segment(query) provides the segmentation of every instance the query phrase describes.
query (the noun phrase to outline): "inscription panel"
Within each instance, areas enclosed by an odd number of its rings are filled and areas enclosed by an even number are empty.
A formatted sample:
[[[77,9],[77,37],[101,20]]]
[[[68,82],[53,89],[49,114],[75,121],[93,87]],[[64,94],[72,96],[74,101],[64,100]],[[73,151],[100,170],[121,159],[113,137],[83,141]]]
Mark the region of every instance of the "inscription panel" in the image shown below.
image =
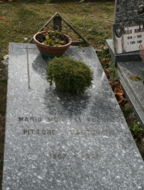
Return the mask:
[[[86,48],[72,47],[68,48],[66,55],[75,55],[75,59],[81,59],[89,65],[94,72],[93,88],[87,90],[85,94],[81,96],[72,96],[58,91],[54,85],[50,87],[46,80],[45,68],[49,62],[42,59],[34,44],[28,45],[30,73],[30,89],[28,89],[27,68],[26,44],[22,44],[10,43],[10,50],[9,75],[7,101],[6,134],[5,141],[4,169],[3,174],[3,190],[60,190],[114,190],[118,189],[133,190],[144,189],[144,167],[143,162],[133,139],[113,93],[109,85],[106,77],[93,48]]]
[[[135,51],[139,51],[139,48],[140,44],[144,46],[144,22],[136,22],[132,21],[134,22],[125,22],[121,23],[113,24],[113,33],[114,49],[116,54],[124,53],[129,52]]]

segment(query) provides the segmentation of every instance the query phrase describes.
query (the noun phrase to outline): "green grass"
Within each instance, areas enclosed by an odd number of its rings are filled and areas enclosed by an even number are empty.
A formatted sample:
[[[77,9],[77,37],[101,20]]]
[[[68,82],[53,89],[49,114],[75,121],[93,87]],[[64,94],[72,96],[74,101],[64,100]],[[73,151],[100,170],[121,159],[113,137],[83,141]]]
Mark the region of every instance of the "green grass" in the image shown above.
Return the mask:
[[[0,49],[2,50],[0,53],[0,60],[4,54],[8,53],[8,46],[9,42],[24,42],[24,37],[28,37],[28,40],[26,42],[46,23],[55,12],[59,12],[75,29],[87,39],[89,40],[90,44],[96,47],[100,46],[100,45],[105,43],[105,39],[111,37],[112,33],[113,13],[114,15],[114,1],[107,5],[105,1],[100,1],[93,3],[66,3],[68,2],[62,3],[45,3],[41,4],[35,3],[19,3],[14,0],[12,3],[8,3],[0,4],[0,16],[5,16],[4,20],[0,20],[0,41],[1,39]],[[77,40],[78,38],[70,29],[63,24],[63,31],[67,32],[72,38]],[[101,15],[106,14],[108,17],[108,19],[104,19]],[[107,7],[107,9],[103,9],[103,7]],[[89,35],[90,37],[86,37]]]

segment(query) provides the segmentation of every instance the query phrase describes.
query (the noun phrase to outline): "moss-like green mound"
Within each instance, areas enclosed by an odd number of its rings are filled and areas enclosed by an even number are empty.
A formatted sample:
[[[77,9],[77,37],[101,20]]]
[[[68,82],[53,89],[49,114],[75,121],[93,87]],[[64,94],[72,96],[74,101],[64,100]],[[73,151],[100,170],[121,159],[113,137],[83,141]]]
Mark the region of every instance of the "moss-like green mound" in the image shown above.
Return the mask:
[[[69,57],[63,57],[59,58],[55,57],[55,58],[51,60],[49,65],[46,69],[46,72],[48,76],[47,78],[49,83],[50,83],[50,86],[54,80],[55,83],[57,88],[62,91],[69,93],[74,93],[83,94],[86,89],[87,88],[91,87],[93,78],[93,73],[90,69],[85,63],[81,61],[77,61]]]

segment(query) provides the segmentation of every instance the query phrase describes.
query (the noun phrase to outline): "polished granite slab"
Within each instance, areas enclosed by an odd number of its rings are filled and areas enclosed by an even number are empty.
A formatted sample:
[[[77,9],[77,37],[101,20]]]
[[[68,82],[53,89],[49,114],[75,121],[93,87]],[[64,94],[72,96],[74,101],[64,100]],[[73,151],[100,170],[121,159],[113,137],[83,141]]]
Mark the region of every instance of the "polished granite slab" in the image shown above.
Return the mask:
[[[69,47],[65,55],[71,56],[78,60],[80,59],[90,66],[94,73],[94,79],[92,88],[86,90],[85,94],[80,96],[72,96],[61,92],[56,89],[54,85],[50,87],[46,79],[45,68],[48,64],[48,60],[43,59],[34,44],[28,44],[27,50],[27,44],[17,43],[10,43],[9,52],[10,57],[8,71],[7,111],[6,118],[5,146],[4,157],[3,182],[3,190],[95,190],[144,190],[144,164],[118,104],[95,52],[93,47],[79,47],[73,46]]]
[[[135,61],[131,62],[123,62],[117,63],[118,71],[121,83],[124,89],[128,99],[132,106],[140,122],[144,129],[144,86],[142,82],[143,81],[134,81],[130,79],[130,76],[139,76],[142,78],[144,78],[144,74],[143,76],[142,71],[144,69],[144,65],[142,61]]]

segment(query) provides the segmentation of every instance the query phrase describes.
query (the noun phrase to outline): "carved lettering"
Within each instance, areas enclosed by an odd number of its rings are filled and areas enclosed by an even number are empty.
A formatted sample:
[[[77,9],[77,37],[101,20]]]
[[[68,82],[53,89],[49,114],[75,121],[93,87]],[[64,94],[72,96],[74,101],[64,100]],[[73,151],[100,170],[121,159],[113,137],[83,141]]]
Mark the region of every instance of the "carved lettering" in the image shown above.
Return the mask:
[[[58,160],[65,159],[67,155],[68,154],[57,154],[59,155],[54,154],[50,154],[50,158],[53,159],[60,159]]]
[[[91,121],[96,122],[96,119],[94,118],[91,119],[93,120]]]
[[[42,121],[41,117],[38,117],[38,122],[41,122]]]
[[[59,154],[58,157],[60,160],[62,157],[62,155]]]
[[[25,121],[29,121],[27,116],[25,119]]]
[[[96,133],[100,135],[100,130],[96,130]]]
[[[75,134],[75,130],[70,130],[70,132],[72,135]]]
[[[34,130],[32,129],[31,128],[32,134],[34,134]]]
[[[51,130],[47,130],[47,134],[51,135]]]
[[[42,135],[47,135],[45,134],[50,135],[56,135],[56,134],[55,130],[42,130],[36,129],[38,130],[33,129],[29,129],[28,131],[28,129],[24,129],[23,132],[23,134],[26,134],[24,135],[29,134],[27,135],[31,134],[31,135],[35,134]]]
[[[69,122],[73,121],[78,122],[82,122],[82,121],[80,117],[68,118],[64,118],[52,117],[48,117],[47,120],[49,122],[62,122],[60,121],[64,122],[71,121]],[[33,116],[29,117],[19,117],[18,119],[19,121],[32,122],[41,122],[42,120],[42,118],[40,117],[36,117]],[[111,119],[101,118],[88,117],[84,119],[86,119],[86,121],[91,122],[95,122],[93,123],[102,121],[105,122],[115,122]]]
[[[46,132],[45,130],[44,130],[42,130],[42,134],[44,134],[45,136]]]
[[[92,135],[95,135],[95,131],[93,131],[95,130],[91,131]]]
[[[90,121],[90,118],[87,118],[88,121]]]
[[[105,135],[110,136],[115,135],[115,132],[112,130],[70,130],[70,134],[73,135]]]
[[[77,130],[77,134],[76,132],[77,135],[80,134],[80,131]]]
[[[81,121],[80,117],[76,117],[75,120],[77,122],[81,122]]]
[[[99,157],[99,154],[94,155],[96,154],[86,154],[82,155],[83,158],[90,159],[94,159]]]
[[[23,117],[19,117],[19,121],[23,121]]]
[[[55,130],[52,130],[52,134],[55,135]]]
[[[86,130],[88,134],[90,134],[90,130]]]
[[[49,122],[53,120],[53,118],[48,117],[48,120]]]
[[[30,121],[34,121],[34,117],[30,117]]]
[[[85,129],[84,131],[83,129],[81,132],[82,135],[85,135],[86,133]]]
[[[27,132],[26,128],[25,130],[24,128],[24,134],[28,133]]]

